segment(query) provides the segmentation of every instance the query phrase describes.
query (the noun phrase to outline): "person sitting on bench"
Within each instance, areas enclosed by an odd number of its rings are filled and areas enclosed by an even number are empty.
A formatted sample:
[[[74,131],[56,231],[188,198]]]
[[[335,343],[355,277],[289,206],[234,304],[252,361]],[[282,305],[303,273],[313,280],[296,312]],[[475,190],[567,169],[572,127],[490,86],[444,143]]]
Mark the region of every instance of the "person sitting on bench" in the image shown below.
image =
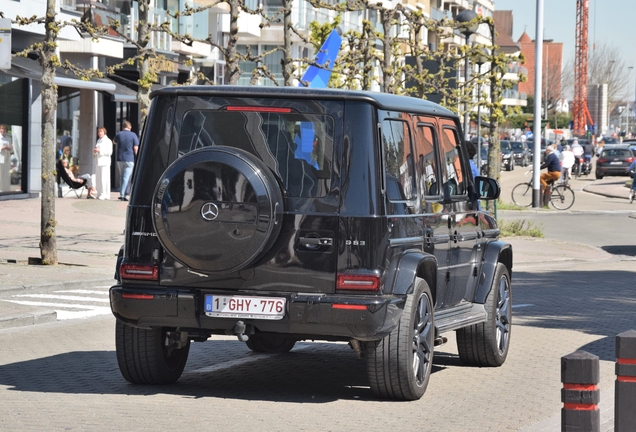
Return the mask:
[[[60,175],[69,185],[75,189],[79,187],[85,186],[87,189],[87,199],[93,199],[95,198],[94,194],[96,190],[93,185],[92,176],[89,174],[83,174],[77,177],[76,178],[70,169],[69,169],[68,165],[68,161],[64,159],[60,159],[59,162],[64,170],[67,178],[66,179],[64,175]]]

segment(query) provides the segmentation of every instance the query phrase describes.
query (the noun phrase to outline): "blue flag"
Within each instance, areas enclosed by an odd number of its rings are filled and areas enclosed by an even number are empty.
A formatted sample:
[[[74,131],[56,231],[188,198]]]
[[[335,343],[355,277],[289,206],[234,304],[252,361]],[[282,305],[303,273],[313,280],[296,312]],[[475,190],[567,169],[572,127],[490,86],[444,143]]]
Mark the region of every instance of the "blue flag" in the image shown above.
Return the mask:
[[[316,64],[322,66],[327,65],[325,69],[311,64],[301,79],[298,87],[327,88],[334,64],[341,46],[342,38],[339,29],[334,29],[323,44],[315,59]]]

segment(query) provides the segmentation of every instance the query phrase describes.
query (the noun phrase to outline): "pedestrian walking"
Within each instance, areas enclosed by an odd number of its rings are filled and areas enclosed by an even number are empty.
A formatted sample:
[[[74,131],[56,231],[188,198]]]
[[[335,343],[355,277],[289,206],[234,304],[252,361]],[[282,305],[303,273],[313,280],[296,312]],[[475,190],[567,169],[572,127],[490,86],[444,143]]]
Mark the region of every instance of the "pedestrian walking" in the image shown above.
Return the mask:
[[[110,179],[110,173],[111,157],[113,150],[113,146],[112,141],[108,138],[106,129],[103,127],[98,127],[98,139],[94,151],[94,171],[96,175],[96,187],[98,195],[98,199],[103,200],[110,199],[110,188],[111,184]]]
[[[119,199],[123,201],[128,201],[127,195],[129,194],[129,183],[134,166],[134,162],[137,154],[139,143],[137,135],[131,131],[132,126],[129,121],[124,121],[123,126],[123,130],[117,133],[113,140],[117,147],[117,163],[120,174],[120,195]]]

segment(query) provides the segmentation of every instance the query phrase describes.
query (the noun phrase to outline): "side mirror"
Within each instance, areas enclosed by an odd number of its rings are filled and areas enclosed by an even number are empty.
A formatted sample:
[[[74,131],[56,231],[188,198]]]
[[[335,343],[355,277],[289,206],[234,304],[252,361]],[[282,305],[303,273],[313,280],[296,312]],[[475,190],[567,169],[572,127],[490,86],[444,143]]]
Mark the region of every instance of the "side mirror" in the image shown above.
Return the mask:
[[[476,176],[474,180],[475,182],[475,186],[479,199],[489,200],[493,200],[498,198],[500,194],[501,190],[499,183],[494,179],[487,177],[480,176]]]

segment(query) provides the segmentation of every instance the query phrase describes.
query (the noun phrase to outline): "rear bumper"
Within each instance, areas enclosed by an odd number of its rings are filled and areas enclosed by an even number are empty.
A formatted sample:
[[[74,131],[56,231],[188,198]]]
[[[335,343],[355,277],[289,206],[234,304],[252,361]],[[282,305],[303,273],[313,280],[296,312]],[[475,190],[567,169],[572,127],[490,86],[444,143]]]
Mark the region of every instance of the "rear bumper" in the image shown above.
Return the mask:
[[[184,330],[196,330],[202,332],[218,333],[231,330],[239,320],[256,328],[260,331],[290,334],[311,335],[321,338],[353,338],[361,340],[378,340],[391,332],[397,325],[403,310],[405,298],[401,296],[383,295],[366,296],[362,295],[336,295],[277,293],[261,293],[269,297],[278,296],[287,298],[285,318],[278,320],[268,320],[229,318],[214,318],[206,316],[203,312],[204,294],[228,295],[237,294],[233,293],[203,290],[167,289],[158,287],[139,289],[115,285],[110,290],[110,301],[112,311],[116,318],[130,325],[142,327],[179,327]],[[364,305],[364,310],[334,309],[333,304]],[[144,294],[146,298],[124,298],[123,294]],[[253,292],[240,294],[254,296]]]
[[[613,176],[628,176],[629,174],[628,167],[597,167],[596,169],[596,173],[598,173],[602,175]]]

